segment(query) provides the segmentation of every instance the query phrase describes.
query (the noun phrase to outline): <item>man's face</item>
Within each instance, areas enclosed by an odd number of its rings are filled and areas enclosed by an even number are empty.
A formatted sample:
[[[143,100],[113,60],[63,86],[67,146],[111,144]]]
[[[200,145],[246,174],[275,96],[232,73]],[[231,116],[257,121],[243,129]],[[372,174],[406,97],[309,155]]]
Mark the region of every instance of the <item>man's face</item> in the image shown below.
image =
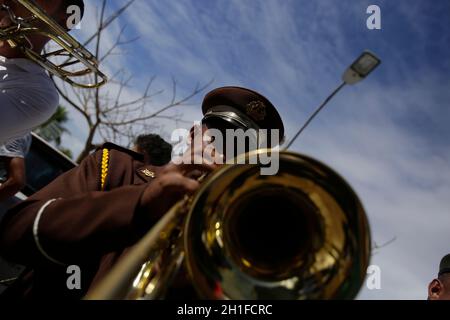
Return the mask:
[[[434,279],[429,285],[428,292],[428,296],[429,300],[450,300],[450,274],[445,274],[436,279]]]
[[[200,152],[205,152],[206,148],[210,145],[212,140],[208,133],[209,128],[206,125],[202,124],[201,125],[192,127],[190,133],[190,142],[191,148],[194,148],[194,150],[198,150]]]
[[[61,8],[62,0],[51,0],[53,1],[45,0],[37,0],[36,3],[49,14],[52,15],[59,11],[60,6]]]
[[[240,154],[248,152],[256,148],[250,142],[245,129],[241,127],[237,127],[230,122],[220,119],[214,118],[212,119],[203,120],[202,127],[202,131],[196,129],[197,135],[202,134],[204,140],[203,149],[207,148],[211,149],[212,147],[217,148],[216,151],[221,155],[223,160],[230,160],[240,155]],[[236,135],[227,136],[230,129],[233,135],[233,131]],[[194,136],[191,130],[191,137],[195,137]],[[238,133],[243,133],[243,136],[242,136]],[[227,151],[231,153],[227,155]]]

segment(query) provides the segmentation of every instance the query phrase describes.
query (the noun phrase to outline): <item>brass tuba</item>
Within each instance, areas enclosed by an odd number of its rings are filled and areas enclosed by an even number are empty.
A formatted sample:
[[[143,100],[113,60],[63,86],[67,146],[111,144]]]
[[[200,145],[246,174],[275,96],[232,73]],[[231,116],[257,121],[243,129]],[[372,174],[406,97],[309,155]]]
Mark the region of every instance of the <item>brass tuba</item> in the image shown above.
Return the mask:
[[[110,273],[87,295],[86,299],[163,299],[182,264],[187,269],[192,283],[201,299],[350,299],[356,296],[365,278],[370,256],[370,233],[367,218],[358,197],[347,183],[329,167],[307,156],[289,152],[279,152],[279,173],[271,177],[260,175],[261,164],[252,164],[264,150],[257,150],[246,155],[247,165],[226,165],[209,176],[195,195],[177,203]]]
[[[9,27],[0,29],[0,41],[7,41],[11,47],[18,47],[24,54],[28,58],[41,66],[52,74],[59,77],[70,84],[77,87],[84,88],[99,88],[107,82],[107,76],[100,71],[98,67],[98,62],[92,53],[87,50],[62,27],[32,0],[11,0],[20,4],[31,12],[31,17],[17,17],[8,4],[4,4],[0,5],[0,10],[6,10],[8,13],[13,25]],[[61,48],[41,55],[33,50],[33,46],[29,40],[28,35],[37,34],[50,38]],[[83,83],[76,80],[80,77],[90,75],[91,74],[95,75],[93,83]],[[60,57],[61,63],[51,62],[50,58]],[[82,65],[78,68],[73,69],[75,65]]]

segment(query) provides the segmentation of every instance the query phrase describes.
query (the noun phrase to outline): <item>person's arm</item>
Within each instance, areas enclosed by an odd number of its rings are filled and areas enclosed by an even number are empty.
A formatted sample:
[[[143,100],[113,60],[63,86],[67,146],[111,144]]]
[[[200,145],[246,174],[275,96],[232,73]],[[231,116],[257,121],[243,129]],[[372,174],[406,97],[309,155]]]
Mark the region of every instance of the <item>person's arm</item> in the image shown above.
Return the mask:
[[[170,165],[151,184],[125,186],[106,192],[98,191],[101,151],[89,157],[78,167],[60,177],[45,188],[11,210],[6,217],[0,229],[0,247],[2,254],[13,261],[27,265],[33,265],[53,263],[77,264],[81,261],[93,261],[103,254],[126,248],[134,243],[147,232],[156,221],[177,201],[185,194],[194,192],[198,187],[198,182],[182,176],[187,167]]]
[[[7,169],[8,177],[6,181],[0,185],[0,202],[4,201],[13,196],[22,189],[25,185],[26,179],[25,160],[23,158],[19,158],[11,158],[7,160]]]
[[[126,246],[131,243],[141,227],[135,223],[135,215],[138,211],[138,207],[141,196],[147,186],[128,186],[105,192],[99,191],[100,167],[101,152],[97,152],[86,159],[77,167],[61,176],[40,191],[10,210],[5,217],[0,228],[0,245],[1,253],[12,261],[28,265],[52,263],[56,261],[69,264],[76,263],[90,257],[96,257],[101,253],[110,252]]]

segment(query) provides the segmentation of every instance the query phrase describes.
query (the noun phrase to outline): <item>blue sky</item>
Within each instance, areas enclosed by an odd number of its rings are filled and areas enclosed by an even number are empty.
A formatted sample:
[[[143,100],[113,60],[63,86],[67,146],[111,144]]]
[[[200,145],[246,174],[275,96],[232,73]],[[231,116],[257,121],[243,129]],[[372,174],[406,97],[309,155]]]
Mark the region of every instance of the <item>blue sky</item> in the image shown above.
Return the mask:
[[[381,290],[362,289],[359,297],[363,299],[425,299],[428,282],[435,276],[440,258],[450,251],[450,125],[450,0],[425,1],[373,1],[231,0],[190,0],[180,1],[136,0],[132,7],[108,30],[103,42],[105,50],[114,40],[122,26],[127,25],[127,36],[140,36],[140,41],[121,48],[123,53],[108,60],[105,69],[111,74],[120,67],[125,66],[134,79],[126,95],[132,97],[142,91],[147,80],[156,74],[155,89],[169,89],[145,108],[155,108],[169,97],[171,77],[177,78],[180,94],[190,92],[197,82],[205,83],[214,78],[210,89],[225,85],[239,85],[260,91],[277,106],[285,123],[288,138],[294,134],[318,104],[339,84],[343,71],[365,48],[373,51],[383,60],[382,64],[367,80],[343,90],[294,145],[292,149],[324,161],[343,175],[359,194],[368,213],[374,240],[380,244],[396,237],[396,241],[379,251],[371,260],[382,270]],[[77,115],[72,113],[71,136],[64,136],[64,143],[78,152],[86,132]],[[366,25],[366,8],[373,3],[381,7],[382,30],[367,30]],[[74,34],[81,39],[90,34],[99,0],[93,0],[88,3],[88,12],[81,29]],[[178,109],[186,120],[200,119],[201,94],[188,106]],[[167,139],[176,125],[169,122],[160,124]],[[121,5],[123,1],[110,0],[108,4],[108,12]],[[112,85],[103,90],[115,90]]]

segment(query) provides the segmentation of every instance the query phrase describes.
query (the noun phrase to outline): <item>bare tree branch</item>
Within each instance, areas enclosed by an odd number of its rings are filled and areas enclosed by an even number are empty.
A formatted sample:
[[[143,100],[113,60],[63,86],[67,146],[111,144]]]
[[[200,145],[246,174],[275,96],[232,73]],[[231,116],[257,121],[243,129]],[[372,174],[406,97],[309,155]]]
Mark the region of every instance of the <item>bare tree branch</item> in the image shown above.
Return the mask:
[[[172,98],[171,103],[169,104],[157,111],[148,115],[132,118],[132,119],[120,122],[115,122],[109,123],[109,125],[116,126],[129,125],[136,122],[148,120],[156,117],[168,110],[178,106],[185,105],[186,102],[191,99],[196,95],[203,91],[205,91],[203,90],[211,84],[209,82],[208,84],[201,86],[197,85],[195,89],[189,94],[183,98],[177,101],[176,100]]]
[[[372,248],[372,255],[375,255],[379,253],[379,250],[388,246],[397,240],[397,238],[395,235],[392,239],[380,245],[378,245],[375,241]]]
[[[83,43],[83,46],[86,46],[94,40],[95,40],[98,35],[104,30],[113,22],[123,14],[131,5],[136,0],[129,0],[125,5],[115,12],[108,18],[106,19],[102,25],[100,25],[97,31]]]
[[[203,85],[197,84],[191,92],[180,98],[178,96],[178,85],[176,79],[172,76],[171,96],[167,104],[158,108],[150,104],[155,97],[164,93],[164,90],[152,90],[156,76],[151,77],[141,93],[135,94],[135,86],[133,82],[133,76],[127,75],[124,68],[115,68],[107,86],[90,90],[75,88],[52,76],[59,94],[65,102],[83,116],[86,122],[88,130],[84,143],[84,147],[77,160],[79,162],[93,150],[98,147],[100,142],[110,141],[125,145],[130,145],[138,135],[150,130],[161,129],[161,120],[177,123],[191,123],[182,119],[182,114],[167,114],[169,110],[182,106],[186,106],[192,98],[201,92],[211,84],[213,80]],[[101,68],[112,56],[123,53],[121,49],[138,39],[138,37],[126,38],[126,26],[121,27],[112,44],[105,48],[103,40],[106,38],[103,33],[115,21],[133,4],[134,0],[127,1],[125,5],[108,15],[106,5],[107,1],[103,0],[97,15],[97,30],[85,41],[84,45],[94,43],[93,53]],[[97,74],[85,76],[89,82],[97,82],[99,78]]]

